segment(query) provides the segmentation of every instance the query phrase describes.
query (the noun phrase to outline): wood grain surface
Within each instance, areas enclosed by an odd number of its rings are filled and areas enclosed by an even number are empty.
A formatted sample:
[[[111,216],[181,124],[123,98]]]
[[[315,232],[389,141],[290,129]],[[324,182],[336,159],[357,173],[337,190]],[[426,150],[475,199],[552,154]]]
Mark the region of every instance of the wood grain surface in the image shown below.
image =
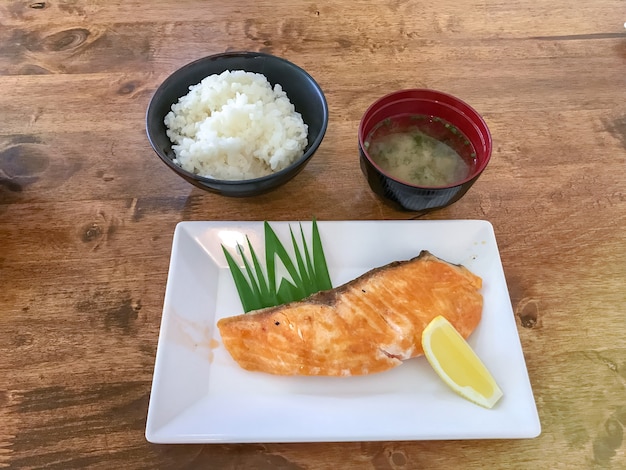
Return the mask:
[[[0,424],[0,468],[329,469],[626,469],[626,326],[626,29],[626,5],[623,0],[567,1],[388,0],[286,1],[16,1],[0,0]],[[485,219],[494,225],[543,431],[537,439],[517,440],[211,445],[151,445],[143,438],[174,226],[182,220],[275,220],[410,219],[415,215],[388,207],[373,195],[359,169],[356,136],[359,119],[369,104],[390,90],[428,86],[457,95],[482,113],[494,136],[494,154],[486,171],[462,200],[423,219]],[[323,87],[330,109],[330,125],[320,149],[303,172],[279,190],[253,199],[230,199],[195,189],[158,161],[145,138],[144,117],[151,94],[172,71],[198,57],[230,50],[266,51],[286,58],[305,68]]]

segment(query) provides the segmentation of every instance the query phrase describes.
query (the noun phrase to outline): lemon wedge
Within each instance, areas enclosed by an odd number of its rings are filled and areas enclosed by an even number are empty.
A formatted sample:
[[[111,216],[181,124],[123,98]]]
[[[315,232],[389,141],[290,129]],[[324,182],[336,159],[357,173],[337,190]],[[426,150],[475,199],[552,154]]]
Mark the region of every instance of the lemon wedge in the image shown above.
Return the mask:
[[[458,331],[442,316],[437,316],[427,325],[422,334],[423,350],[428,361],[444,382],[460,395],[469,400],[486,408],[492,408],[503,395],[501,390],[488,370]]]

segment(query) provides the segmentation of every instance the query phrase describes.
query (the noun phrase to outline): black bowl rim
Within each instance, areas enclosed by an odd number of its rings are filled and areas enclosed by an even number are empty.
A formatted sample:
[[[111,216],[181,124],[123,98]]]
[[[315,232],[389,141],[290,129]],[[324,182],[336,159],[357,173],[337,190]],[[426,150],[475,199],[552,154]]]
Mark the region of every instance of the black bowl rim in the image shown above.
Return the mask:
[[[412,88],[398,90],[388,93],[374,101],[366,110],[363,114],[358,127],[358,144],[360,152],[374,168],[383,176],[408,188],[413,188],[421,190],[444,190],[460,187],[477,178],[482,174],[491,158],[493,145],[491,133],[486,123],[481,115],[471,106],[464,101],[455,96],[448,93],[433,89],[425,88]],[[366,116],[382,102],[392,96],[410,91],[434,93],[449,98],[466,106],[475,116],[481,123],[486,131],[485,138],[485,144],[488,150],[488,154],[481,165],[472,173],[462,180],[451,185],[433,186],[422,186],[391,176],[380,167],[371,157],[364,147],[364,139],[362,127]],[[467,118],[474,127],[478,127],[472,118],[461,110],[447,103],[439,101],[435,98],[418,98],[422,101],[434,102],[446,107],[453,109]],[[390,102],[386,106],[394,102]]]
[[[145,115],[146,131],[149,142],[155,152],[163,162],[176,172],[200,182],[209,187],[215,185],[232,186],[269,181],[279,176],[290,172],[311,158],[321,144],[327,130],[329,119],[328,103],[321,87],[309,73],[301,67],[286,59],[268,53],[252,51],[232,51],[207,56],[196,59],[175,70],[162,82],[152,95]],[[323,115],[323,124],[316,138],[309,146],[308,150],[299,158],[286,167],[274,173],[260,177],[241,180],[225,180],[203,176],[188,171],[177,165],[169,158],[160,151],[153,141],[151,130],[148,124],[148,118],[159,96],[163,93],[167,86],[186,70],[201,62],[216,60],[228,57],[247,57],[252,58],[263,57],[282,62],[297,70],[309,80],[317,90],[322,101]]]

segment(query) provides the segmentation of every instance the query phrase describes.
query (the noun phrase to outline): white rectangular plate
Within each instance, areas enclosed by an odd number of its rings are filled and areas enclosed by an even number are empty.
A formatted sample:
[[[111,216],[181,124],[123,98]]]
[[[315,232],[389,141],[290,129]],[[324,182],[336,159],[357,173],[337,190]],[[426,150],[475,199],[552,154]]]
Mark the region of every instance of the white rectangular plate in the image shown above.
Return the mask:
[[[514,438],[530,438],[540,434],[540,425],[492,225],[485,221],[338,221],[318,223],[333,285],[342,284],[373,268],[398,260],[411,259],[424,249],[451,263],[462,264],[483,279],[484,310],[481,322],[469,339],[470,344],[488,367],[503,391],[504,397],[489,411],[458,396],[439,379],[423,356],[415,358],[388,372],[360,377],[283,377],[245,371],[236,364],[222,345],[216,323],[220,318],[242,313],[242,308],[222,251],[222,245],[232,246],[248,237],[259,254],[263,252],[263,222],[181,222],[175,230],[146,429],[146,440],[156,443],[226,443]],[[271,222],[279,238],[289,243],[289,222]],[[304,233],[310,236],[312,222],[302,222]],[[298,230],[298,221],[290,224]]]

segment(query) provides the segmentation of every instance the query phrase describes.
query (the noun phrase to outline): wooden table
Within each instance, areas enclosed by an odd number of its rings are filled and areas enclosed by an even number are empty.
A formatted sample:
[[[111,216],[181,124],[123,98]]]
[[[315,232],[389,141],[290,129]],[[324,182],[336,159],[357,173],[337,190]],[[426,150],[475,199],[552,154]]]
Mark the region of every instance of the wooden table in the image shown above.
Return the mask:
[[[571,3],[565,0],[501,2],[462,0],[433,2],[357,0],[224,2],[178,1],[4,1],[0,1],[0,428],[0,467],[18,468],[415,469],[626,468],[626,339],[624,321],[626,302],[626,41],[624,1],[615,0]],[[408,219],[413,214],[394,210],[374,197],[358,167],[356,140],[357,123],[368,105],[385,92],[408,87],[432,87],[460,96],[483,114],[494,136],[494,153],[487,170],[462,200],[423,219],[485,219],[494,225],[543,432],[537,439],[517,440],[329,443],[232,445],[154,445],[145,441],[144,432],[173,233],[176,223],[191,220],[279,220]],[[229,50],[260,50],[284,57],[307,69],[326,91],[331,121],[321,148],[303,172],[279,191],[251,199],[229,199],[191,187],[157,160],[145,137],[144,114],[153,91],[173,70],[199,57]]]

